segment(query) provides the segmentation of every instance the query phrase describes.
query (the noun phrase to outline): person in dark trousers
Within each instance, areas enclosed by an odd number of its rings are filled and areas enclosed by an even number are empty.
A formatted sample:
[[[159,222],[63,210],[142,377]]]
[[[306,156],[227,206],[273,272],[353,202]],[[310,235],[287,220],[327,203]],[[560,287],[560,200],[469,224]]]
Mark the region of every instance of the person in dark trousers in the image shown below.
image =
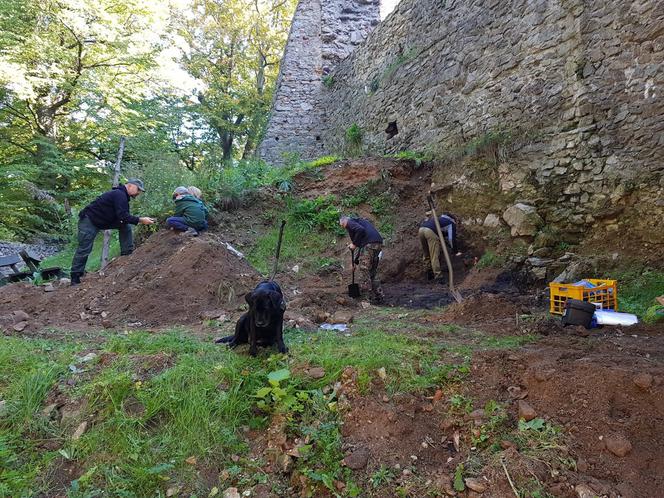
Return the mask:
[[[196,236],[202,231],[207,230],[208,226],[207,220],[208,210],[203,201],[191,194],[188,188],[182,186],[176,188],[173,194],[173,199],[176,207],[175,212],[175,216],[169,217],[166,221],[168,227],[174,230],[185,232],[185,234]]]
[[[428,275],[435,279],[442,279],[442,273],[440,261],[441,251],[441,246],[434,220],[430,212],[427,212],[428,218],[421,223],[418,234],[423,252],[423,262],[426,266]],[[438,217],[442,233],[445,240],[453,254],[457,254],[456,235],[456,220],[451,216],[445,214]]]
[[[377,304],[382,302],[384,298],[384,294],[379,280],[377,275],[379,262],[382,256],[383,239],[377,230],[368,220],[361,218],[350,218],[347,216],[340,216],[339,223],[348,233],[352,242],[347,246],[351,251],[355,251],[354,255],[355,259],[354,264],[359,265],[363,271],[372,291],[373,298],[373,302]]]
[[[121,255],[130,255],[133,251],[133,238],[131,225],[146,224],[153,224],[154,220],[149,217],[137,217],[130,214],[129,203],[130,199],[138,197],[140,193],[145,191],[143,183],[140,179],[129,179],[125,184],[121,184],[111,190],[104,193],[88,205],[79,213],[78,234],[78,246],[72,262],[71,273],[71,285],[80,284],[80,279],[85,272],[85,268],[88,257],[92,250],[94,241],[99,231],[110,229],[118,229]]]

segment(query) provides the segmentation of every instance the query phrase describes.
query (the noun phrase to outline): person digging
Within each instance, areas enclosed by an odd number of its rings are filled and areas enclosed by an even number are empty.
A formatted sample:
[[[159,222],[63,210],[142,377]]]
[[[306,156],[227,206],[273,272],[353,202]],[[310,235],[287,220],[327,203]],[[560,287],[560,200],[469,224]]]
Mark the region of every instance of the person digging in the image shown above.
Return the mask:
[[[420,225],[418,235],[422,247],[423,255],[423,262],[426,268],[428,278],[442,281],[443,277],[440,263],[441,251],[440,240],[437,233],[434,219],[429,211],[425,220]],[[441,215],[439,218],[439,223],[444,237],[453,254],[457,254],[456,233],[456,222],[454,218],[448,215]]]
[[[382,302],[384,298],[384,294],[378,276],[378,266],[382,255],[383,239],[377,230],[368,220],[361,218],[351,218],[347,216],[341,216],[338,223],[348,232],[351,242],[348,246],[352,253],[354,259],[353,264],[358,265],[363,272],[372,292],[372,303],[377,304]]]
[[[134,248],[133,241],[132,225],[142,224],[147,225],[153,224],[154,220],[149,217],[137,217],[130,214],[129,201],[145,191],[143,182],[139,179],[129,179],[125,184],[121,184],[113,189],[102,194],[89,204],[79,213],[78,232],[78,245],[72,261],[71,272],[71,286],[80,284],[80,280],[85,272],[85,268],[88,257],[93,247],[94,241],[99,231],[103,230],[114,229],[118,230],[121,253],[122,257],[131,254]]]
[[[176,188],[173,194],[173,199],[175,203],[175,215],[166,219],[167,225],[170,229],[183,232],[187,235],[198,236],[201,231],[207,230],[208,226],[207,220],[208,210],[203,201],[191,194],[189,189],[181,186]]]

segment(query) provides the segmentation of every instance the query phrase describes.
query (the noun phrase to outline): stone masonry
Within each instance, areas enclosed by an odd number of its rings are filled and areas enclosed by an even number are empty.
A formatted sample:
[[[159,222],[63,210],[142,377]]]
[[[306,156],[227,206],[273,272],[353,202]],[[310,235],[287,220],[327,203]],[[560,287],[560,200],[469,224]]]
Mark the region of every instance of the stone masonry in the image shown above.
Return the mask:
[[[321,100],[303,114],[314,119],[309,128],[316,131],[320,148],[300,147],[301,137],[284,133],[282,138],[305,157],[345,151],[345,130],[355,122],[363,131],[363,150],[372,155],[407,150],[427,152],[442,160],[433,178],[444,186],[449,207],[463,212],[468,222],[480,224],[488,217],[502,219],[503,211],[518,203],[535,207],[545,227],[585,239],[592,231],[599,237],[631,238],[634,244],[664,247],[664,85],[664,2],[653,0],[512,0],[402,0],[394,12],[373,31],[367,40],[332,71],[332,85],[321,88]],[[491,161],[471,162],[472,150],[493,150]],[[397,134],[391,137],[385,131],[389,123],[396,123]],[[289,108],[304,104],[295,98]]]
[[[311,159],[322,155],[326,148],[321,138],[322,109],[321,94],[324,87],[323,79],[364,40],[380,20],[380,0],[301,0],[297,7],[280,69],[272,112],[265,136],[259,148],[259,156],[272,164],[282,164],[289,153],[295,153],[304,159]]]

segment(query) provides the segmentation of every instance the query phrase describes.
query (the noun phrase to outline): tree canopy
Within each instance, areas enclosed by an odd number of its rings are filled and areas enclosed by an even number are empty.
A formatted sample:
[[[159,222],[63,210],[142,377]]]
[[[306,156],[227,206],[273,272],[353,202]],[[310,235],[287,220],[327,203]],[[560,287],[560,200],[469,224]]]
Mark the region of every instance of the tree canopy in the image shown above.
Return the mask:
[[[57,231],[71,210],[110,185],[110,169],[121,136],[127,137],[126,169],[139,174],[154,168],[180,175],[180,170],[195,174],[210,169],[221,169],[240,159],[251,157],[264,129],[283,50],[296,0],[155,0],[147,3],[141,0],[0,0],[0,168],[0,201],[4,209],[0,238],[20,238]]]

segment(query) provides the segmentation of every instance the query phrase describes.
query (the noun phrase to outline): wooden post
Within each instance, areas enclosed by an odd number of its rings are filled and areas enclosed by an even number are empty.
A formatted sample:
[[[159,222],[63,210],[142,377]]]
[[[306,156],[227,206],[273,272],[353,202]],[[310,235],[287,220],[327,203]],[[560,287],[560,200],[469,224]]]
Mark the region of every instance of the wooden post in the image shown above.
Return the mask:
[[[121,168],[121,163],[124,151],[126,138],[123,135],[120,139],[120,144],[114,168],[112,187],[118,187]],[[101,258],[101,262],[100,269],[103,270],[108,265],[111,230],[105,230],[104,234]]]

